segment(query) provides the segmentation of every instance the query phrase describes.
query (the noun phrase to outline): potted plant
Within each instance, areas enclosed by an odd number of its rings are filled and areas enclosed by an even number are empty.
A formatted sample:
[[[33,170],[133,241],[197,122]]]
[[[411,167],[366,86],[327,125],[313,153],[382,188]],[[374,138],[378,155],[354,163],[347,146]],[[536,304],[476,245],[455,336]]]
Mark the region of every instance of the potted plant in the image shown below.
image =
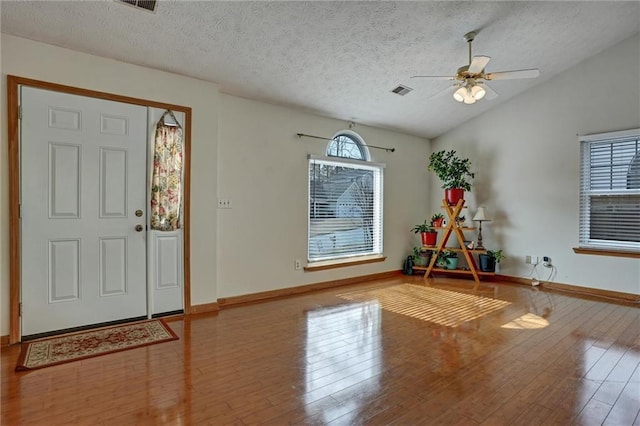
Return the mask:
[[[480,270],[484,272],[495,272],[496,264],[500,263],[500,261],[504,259],[503,250],[487,250],[485,254],[479,254],[479,262]]]
[[[420,250],[421,249],[417,247],[413,247],[413,255],[414,265],[419,266],[427,266],[429,263],[431,259],[432,251],[428,250],[424,251]]]
[[[442,227],[443,225],[444,219],[444,215],[441,213],[434,213],[431,218],[431,225],[434,227]]]
[[[436,261],[438,265],[445,269],[456,269],[458,264],[458,253],[450,249],[446,249],[439,252],[438,256]]]
[[[469,159],[462,159],[456,156],[456,150],[447,151],[442,149],[442,151],[434,152],[430,155],[429,160],[428,170],[435,172],[442,182],[442,186],[445,190],[445,196],[449,205],[455,205],[460,199],[464,199],[464,191],[470,191],[471,185],[468,179],[474,178],[474,174],[470,169],[471,163]]]
[[[437,233],[432,226],[428,224],[426,219],[423,224],[419,224],[415,226],[411,229],[416,233],[421,233],[422,244],[425,246],[435,246],[437,239]]]

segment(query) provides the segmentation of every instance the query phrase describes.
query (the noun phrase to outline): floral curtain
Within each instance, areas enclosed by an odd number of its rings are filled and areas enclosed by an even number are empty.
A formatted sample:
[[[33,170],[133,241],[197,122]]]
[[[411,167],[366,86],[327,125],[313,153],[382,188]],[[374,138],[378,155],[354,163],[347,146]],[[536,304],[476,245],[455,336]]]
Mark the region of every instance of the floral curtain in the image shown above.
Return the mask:
[[[172,113],[168,110],[160,120],[156,127],[153,167],[151,186],[151,215],[150,220],[152,230],[171,231],[181,228],[182,188],[183,144],[183,131]],[[171,115],[177,125],[167,125],[164,120],[167,114]]]

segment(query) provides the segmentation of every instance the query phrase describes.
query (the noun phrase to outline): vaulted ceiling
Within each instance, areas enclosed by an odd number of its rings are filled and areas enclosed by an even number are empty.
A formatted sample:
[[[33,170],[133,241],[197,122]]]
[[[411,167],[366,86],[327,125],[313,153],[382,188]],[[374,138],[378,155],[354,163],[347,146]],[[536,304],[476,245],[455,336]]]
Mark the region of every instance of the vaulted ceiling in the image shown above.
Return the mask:
[[[603,2],[551,2],[533,1],[499,2],[446,1],[442,2],[270,1],[159,1],[155,12],[142,11],[115,1],[4,1],[0,5],[2,32],[118,60],[215,82],[225,93],[303,109],[323,115],[396,130],[429,138],[434,137],[543,82],[640,30],[640,2],[607,1]],[[482,100],[471,106],[456,103],[447,89],[453,82],[410,79],[414,75],[454,75],[457,68],[468,63],[468,47],[462,36],[472,30],[479,32],[473,44],[474,54],[492,56],[487,72],[539,67],[541,75],[538,79],[494,81],[490,85],[500,96],[493,100]],[[390,92],[399,83],[415,89],[404,97]]]

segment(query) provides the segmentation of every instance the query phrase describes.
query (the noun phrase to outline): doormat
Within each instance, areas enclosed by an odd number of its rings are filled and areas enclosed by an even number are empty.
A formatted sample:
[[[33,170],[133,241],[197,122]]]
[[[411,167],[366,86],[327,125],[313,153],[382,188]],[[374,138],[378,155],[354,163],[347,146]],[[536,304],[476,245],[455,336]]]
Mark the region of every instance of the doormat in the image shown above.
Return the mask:
[[[21,351],[15,371],[32,370],[107,354],[178,339],[178,337],[168,325],[162,319],[155,319],[131,324],[126,324],[79,332],[22,343]]]
[[[345,293],[337,296],[350,301],[366,303],[374,302],[384,310],[449,327],[457,327],[462,324],[500,310],[511,304],[507,301],[435,288],[415,285],[407,283],[388,287]]]

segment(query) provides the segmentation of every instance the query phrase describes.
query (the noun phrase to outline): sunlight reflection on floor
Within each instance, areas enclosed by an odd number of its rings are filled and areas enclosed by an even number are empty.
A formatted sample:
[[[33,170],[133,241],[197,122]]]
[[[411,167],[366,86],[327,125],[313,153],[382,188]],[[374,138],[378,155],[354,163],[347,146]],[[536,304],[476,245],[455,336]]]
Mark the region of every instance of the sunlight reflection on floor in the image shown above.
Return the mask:
[[[469,321],[503,309],[511,303],[506,301],[440,289],[409,284],[402,284],[394,286],[364,291],[351,292],[337,295],[344,299],[361,302],[375,300],[379,302],[383,309],[400,314],[450,327],[455,327]]]
[[[502,328],[513,329],[538,329],[547,327],[550,323],[545,319],[532,313],[527,313],[518,318],[517,318],[512,321],[501,326]]]
[[[309,418],[319,417],[324,425],[341,416],[357,415],[358,401],[365,399],[370,395],[378,393],[380,376],[382,370],[381,323],[380,305],[374,301],[363,302],[321,309],[307,312],[306,324],[307,326],[305,384],[305,409]],[[336,404],[333,398],[328,406],[326,400],[330,395],[334,398],[342,394],[345,400],[342,404]],[[342,418],[348,423],[355,419]],[[355,394],[359,398],[350,398]]]

